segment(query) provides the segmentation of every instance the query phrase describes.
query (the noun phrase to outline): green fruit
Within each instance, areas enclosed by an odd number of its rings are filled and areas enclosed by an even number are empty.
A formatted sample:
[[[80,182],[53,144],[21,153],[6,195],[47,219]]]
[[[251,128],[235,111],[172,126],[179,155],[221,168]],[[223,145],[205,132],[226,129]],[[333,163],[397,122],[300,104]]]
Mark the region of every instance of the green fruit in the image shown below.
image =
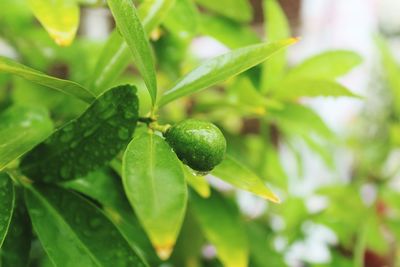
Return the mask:
[[[194,170],[201,172],[209,172],[224,159],[226,148],[226,141],[224,136],[218,127],[209,122],[193,119],[188,119],[177,124],[168,129],[165,134],[166,139],[177,155],[179,159]]]

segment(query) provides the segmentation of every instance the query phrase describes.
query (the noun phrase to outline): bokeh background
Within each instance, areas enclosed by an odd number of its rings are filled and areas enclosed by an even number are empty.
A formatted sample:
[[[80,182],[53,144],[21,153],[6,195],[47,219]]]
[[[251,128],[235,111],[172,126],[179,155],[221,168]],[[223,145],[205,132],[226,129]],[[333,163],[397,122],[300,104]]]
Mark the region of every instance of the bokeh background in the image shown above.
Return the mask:
[[[400,0],[283,0],[279,1],[289,20],[292,36],[301,36],[301,41],[287,51],[289,66],[295,66],[307,58],[329,50],[345,49],[353,51],[362,56],[364,62],[338,80],[361,98],[332,98],[328,97],[302,98],[297,101],[316,111],[335,134],[339,142],[328,141],[319,154],[300,140],[279,144],[278,155],[282,171],[277,179],[282,179],[288,188],[283,189],[272,180],[270,184],[282,199],[281,205],[271,204],[249,193],[234,191],[235,198],[246,220],[257,220],[262,217],[268,222],[269,234],[267,239],[274,254],[265,253],[272,261],[265,267],[286,266],[359,266],[354,259],[362,235],[362,249],[363,266],[375,267],[400,266],[400,238],[400,209],[397,205],[400,201],[400,159],[398,117],[393,112],[393,91],[398,90],[389,81],[390,75],[383,59],[383,50],[379,44],[382,39],[390,51],[392,60],[400,59]],[[85,1],[87,6],[82,8],[79,37],[88,41],[94,47],[92,53],[97,55],[114,26],[110,13],[104,6],[91,6],[91,1]],[[228,46],[214,38],[200,34],[191,40],[188,50],[192,61],[199,61],[219,55],[229,50]],[[38,101],[41,95],[31,96],[22,89],[14,89],[4,83],[0,89],[1,101],[3,108],[11,101],[27,102]],[[6,27],[0,26],[0,55],[18,59],[23,58],[18,48],[22,39],[10,41],[7,37]],[[262,0],[251,0],[254,16],[250,26],[261,38],[264,34]],[[70,75],[63,58],[46,71],[60,77],[78,79],[84,79],[87,73],[80,72]],[[207,180],[219,190],[230,192],[233,188],[209,175]],[[202,248],[203,256],[211,261],[215,256],[215,248],[210,244]],[[50,57],[53,52],[49,39],[45,41],[50,47],[31,45],[30,50],[39,49]],[[61,109],[70,107],[61,105],[57,98],[49,98],[47,105]],[[0,16],[6,16],[8,3],[0,1]],[[166,110],[166,120],[180,118],[185,115],[176,115]],[[32,27],[39,27],[39,23],[32,20]],[[6,92],[13,91],[11,100]],[[25,83],[18,81],[19,87],[24,87]],[[366,220],[365,216],[372,216],[373,220]],[[38,62],[38,68],[46,65]],[[359,209],[365,209],[367,213],[361,213]],[[240,127],[244,127],[245,122],[240,122]]]

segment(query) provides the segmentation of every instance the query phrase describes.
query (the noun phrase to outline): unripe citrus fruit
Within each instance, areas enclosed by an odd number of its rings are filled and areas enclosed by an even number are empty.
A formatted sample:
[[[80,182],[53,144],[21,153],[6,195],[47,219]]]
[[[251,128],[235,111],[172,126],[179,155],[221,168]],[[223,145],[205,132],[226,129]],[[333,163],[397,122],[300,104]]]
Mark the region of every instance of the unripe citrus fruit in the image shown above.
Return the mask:
[[[224,159],[226,148],[226,141],[224,136],[218,127],[209,122],[195,119],[187,119],[173,126],[166,131],[165,136],[166,139],[177,155],[179,159],[194,170],[201,172],[209,172]]]

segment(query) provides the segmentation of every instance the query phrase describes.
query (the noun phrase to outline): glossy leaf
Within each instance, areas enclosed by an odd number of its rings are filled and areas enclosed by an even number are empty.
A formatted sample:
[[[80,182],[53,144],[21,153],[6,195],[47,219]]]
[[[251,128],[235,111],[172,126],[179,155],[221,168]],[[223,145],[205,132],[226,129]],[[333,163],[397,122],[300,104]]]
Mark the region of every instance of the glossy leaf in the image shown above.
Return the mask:
[[[264,61],[278,51],[296,42],[298,40],[293,38],[269,44],[257,44],[237,49],[207,61],[202,64],[177,81],[175,85],[170,90],[166,91],[160,101],[160,106],[164,105],[176,99],[193,93],[221,82],[250,68]]]
[[[9,163],[17,159],[22,155],[31,149],[50,135],[53,129],[53,125],[48,113],[45,109],[39,108],[32,108],[16,106],[12,106],[0,114],[0,170],[4,169]]]
[[[303,78],[305,79],[293,79],[287,80],[279,84],[274,92],[274,97],[281,99],[296,99],[300,97],[315,97],[322,96],[339,97],[343,96],[352,97],[360,97],[353,93],[348,89],[342,85],[337,82],[325,79]]]
[[[25,175],[36,181],[54,182],[74,179],[100,167],[112,160],[129,142],[136,126],[138,115],[138,100],[135,94],[135,88],[128,85],[116,87],[108,91],[97,99],[80,117],[71,121],[55,132],[44,142],[37,146],[23,158],[21,165],[21,169]]]
[[[362,62],[362,58],[356,53],[351,51],[342,50],[333,51],[325,52],[321,54],[317,55],[306,60],[302,63],[293,68],[287,75],[286,79],[301,79],[305,78],[322,79],[334,79],[345,74],[358,65]]]
[[[117,25],[119,31],[126,42],[133,56],[134,62],[142,76],[152,99],[153,103],[155,103],[157,95],[157,84],[154,64],[151,49],[147,37],[136,10],[131,0],[109,0],[107,1]]]
[[[249,1],[245,0],[221,0],[217,1],[209,0],[194,0],[199,4],[204,7],[210,10],[240,22],[249,22],[252,18],[253,12]]]
[[[211,174],[240,189],[248,191],[260,196],[271,201],[278,203],[280,202],[279,198],[269,189],[263,180],[250,170],[241,164],[231,156],[227,155],[223,162],[215,167]]]
[[[126,194],[139,219],[161,259],[167,259],[170,255],[175,244],[185,213],[187,197],[187,190],[180,161],[163,138],[153,134],[142,134],[132,140],[125,152],[123,160],[123,182]]]
[[[65,80],[50,76],[21,64],[5,57],[0,56],[0,73],[2,72],[12,74],[20,77],[32,82],[39,84],[46,87],[60,91],[66,94],[71,95],[89,103],[94,100],[94,96],[86,89],[77,83],[67,80]]]
[[[78,28],[79,24],[79,19],[80,13],[79,6],[76,0],[27,0],[33,12],[36,17],[47,31],[55,42],[59,45],[64,46],[70,45],[74,38]]]
[[[6,173],[0,173],[0,248],[2,247],[3,243],[8,231],[14,207],[15,200],[15,196],[14,187],[10,178]]]
[[[155,265],[159,261],[148,238],[129,204],[128,200],[125,195],[120,177],[116,177],[108,170],[104,169],[92,172],[85,176],[62,184],[66,188],[72,189],[92,198],[100,203],[105,213],[120,231],[127,241],[139,252],[145,256],[145,257],[151,265]]]
[[[187,166],[182,164],[182,167],[185,178],[187,183],[201,196],[205,198],[209,197],[211,193],[210,185],[208,183],[207,179],[203,176],[193,174],[193,170],[192,172]]]
[[[217,251],[217,256],[225,267],[247,267],[249,251],[246,233],[244,228],[241,222],[238,210],[225,200],[220,194],[215,191],[213,191],[210,198],[204,199],[194,194],[191,197],[190,202],[193,213],[208,241],[214,245]]]
[[[56,266],[70,267],[81,266],[144,266],[148,266],[132,248],[111,222],[98,208],[86,199],[79,195],[70,191],[55,186],[47,185],[37,185],[27,189],[25,194],[27,207],[36,233],[46,252]],[[107,239],[107,243],[103,242]]]
[[[23,199],[22,191],[17,191],[16,198],[15,207],[10,224],[9,230],[6,236],[4,243],[0,250],[0,266],[5,267],[26,267],[28,264],[32,238],[32,230],[31,224]]]
[[[289,23],[285,14],[278,1],[276,0],[263,0],[263,6],[265,22],[265,28],[267,40],[269,42],[271,42],[290,37],[290,28]],[[267,92],[269,88],[273,86],[282,79],[285,73],[287,61],[285,51],[281,51],[268,61],[264,63],[263,67],[262,80],[262,85],[261,92]]]
[[[118,76],[119,76],[132,60],[131,53],[128,46],[120,35],[118,31],[114,30],[108,40],[98,60],[94,71],[91,76],[88,88],[91,88],[94,93],[98,95],[105,91]],[[142,20],[143,26],[147,34],[151,34],[149,33],[160,24],[176,0],[146,0],[138,9],[139,16]]]

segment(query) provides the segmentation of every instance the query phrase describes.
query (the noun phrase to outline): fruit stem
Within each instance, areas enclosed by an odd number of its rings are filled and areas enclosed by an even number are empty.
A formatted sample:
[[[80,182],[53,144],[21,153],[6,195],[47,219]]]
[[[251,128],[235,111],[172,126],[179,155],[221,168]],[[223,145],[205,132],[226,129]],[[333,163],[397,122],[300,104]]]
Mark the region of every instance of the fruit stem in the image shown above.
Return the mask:
[[[155,121],[155,119],[151,117],[139,117],[138,120],[139,122],[146,123],[147,125]]]
[[[156,122],[153,122],[148,125],[150,129],[161,132],[161,133],[165,134],[167,131],[167,130],[172,126],[168,124],[164,125],[161,125]]]

